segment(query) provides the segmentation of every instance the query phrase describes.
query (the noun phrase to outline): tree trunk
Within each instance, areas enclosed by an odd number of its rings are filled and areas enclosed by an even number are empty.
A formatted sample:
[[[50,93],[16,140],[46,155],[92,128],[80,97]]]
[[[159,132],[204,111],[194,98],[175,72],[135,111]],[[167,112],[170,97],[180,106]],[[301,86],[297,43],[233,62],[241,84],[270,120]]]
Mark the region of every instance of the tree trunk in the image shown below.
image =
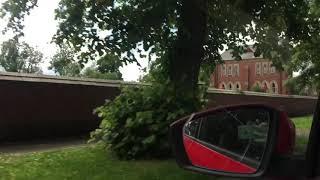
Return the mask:
[[[176,42],[170,54],[169,61],[169,76],[177,95],[181,97],[190,98],[194,99],[197,98],[198,84],[198,79],[200,68],[201,61],[203,57],[204,52],[203,45],[204,45],[207,33],[207,0],[182,0],[181,4],[182,2],[178,26],[178,37]]]

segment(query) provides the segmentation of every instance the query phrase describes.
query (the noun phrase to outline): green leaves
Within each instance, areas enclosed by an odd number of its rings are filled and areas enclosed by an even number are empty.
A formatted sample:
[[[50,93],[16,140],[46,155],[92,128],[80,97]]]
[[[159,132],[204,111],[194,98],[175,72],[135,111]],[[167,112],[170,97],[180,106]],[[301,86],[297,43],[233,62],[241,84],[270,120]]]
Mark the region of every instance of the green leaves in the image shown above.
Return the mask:
[[[91,133],[91,141],[102,141],[106,144],[108,144],[110,148],[119,158],[124,159],[149,158],[157,158],[170,156],[170,147],[168,144],[168,136],[169,126],[172,122],[185,115],[191,113],[189,105],[198,103],[196,102],[185,103],[189,100],[182,98],[176,97],[173,90],[170,86],[165,84],[153,83],[153,86],[139,86],[141,87],[131,86],[123,87],[120,95],[111,102],[103,106],[96,109],[96,112],[103,118],[99,129]]]
[[[24,42],[20,43],[17,38],[15,38],[11,39],[2,43],[1,47],[0,58],[0,66],[1,66],[8,72],[32,73],[42,73],[40,66],[41,61],[42,63],[43,54],[39,51],[32,47],[28,44]]]
[[[8,18],[8,22],[6,27],[3,32],[8,32],[6,31],[11,30],[18,36],[23,36],[23,32],[22,31],[24,27],[23,23],[25,16],[30,14],[30,12],[33,8],[37,6],[37,0],[21,0],[17,1],[13,0],[8,0],[3,3],[2,2],[2,7],[0,10],[0,17],[3,18]]]
[[[75,50],[69,46],[65,44],[61,44],[61,47],[56,54],[55,54],[50,62],[50,67],[48,68],[54,71],[54,72],[59,74],[61,76],[77,77],[80,76],[81,69],[82,69],[79,63],[75,61]]]
[[[156,136],[154,135],[152,135],[148,137],[142,141],[142,143],[148,145],[149,144],[153,144],[155,142],[156,138]]]

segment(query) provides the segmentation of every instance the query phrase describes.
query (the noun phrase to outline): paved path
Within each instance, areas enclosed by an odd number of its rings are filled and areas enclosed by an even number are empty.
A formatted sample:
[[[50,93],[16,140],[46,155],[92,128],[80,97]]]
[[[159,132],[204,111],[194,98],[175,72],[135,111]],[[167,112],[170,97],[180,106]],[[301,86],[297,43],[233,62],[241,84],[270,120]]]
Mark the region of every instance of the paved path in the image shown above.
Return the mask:
[[[66,138],[61,138],[49,139],[33,140],[29,141],[13,142],[0,143],[0,154],[10,154],[25,153],[40,152],[47,151],[56,150],[64,148],[82,146],[86,145],[87,138],[83,137],[70,137]]]

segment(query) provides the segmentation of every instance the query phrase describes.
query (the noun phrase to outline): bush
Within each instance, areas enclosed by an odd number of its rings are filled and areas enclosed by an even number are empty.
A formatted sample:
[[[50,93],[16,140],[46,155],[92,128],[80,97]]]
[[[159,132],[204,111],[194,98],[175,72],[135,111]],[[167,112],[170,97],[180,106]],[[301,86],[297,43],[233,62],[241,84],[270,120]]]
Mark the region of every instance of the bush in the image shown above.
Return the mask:
[[[265,90],[258,85],[254,85],[256,86],[253,86],[251,90],[255,92],[265,92]]]
[[[108,147],[113,152],[121,159],[152,158],[163,158],[167,157],[171,154],[168,136],[169,124],[181,117],[194,111],[194,107],[200,107],[201,103],[200,101],[196,102],[184,97],[178,97],[174,95],[173,89],[166,85],[154,83],[152,86],[131,86],[123,87],[121,94],[112,101],[107,103],[103,106],[96,109],[95,112],[103,119],[98,129],[91,133],[91,142],[103,141]]]

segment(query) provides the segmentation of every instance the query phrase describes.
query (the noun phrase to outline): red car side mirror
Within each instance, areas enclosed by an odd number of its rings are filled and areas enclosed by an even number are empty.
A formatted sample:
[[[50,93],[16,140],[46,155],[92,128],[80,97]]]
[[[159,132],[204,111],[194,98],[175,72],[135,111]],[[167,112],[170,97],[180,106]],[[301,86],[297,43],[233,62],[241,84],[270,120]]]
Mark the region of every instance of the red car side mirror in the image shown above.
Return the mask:
[[[236,177],[258,177],[264,175],[268,167],[272,155],[277,154],[281,155],[283,154],[287,155],[293,153],[295,134],[295,127],[284,112],[268,106],[267,105],[241,105],[211,109],[206,111],[192,114],[173,123],[170,128],[170,135],[171,141],[177,162],[182,167],[186,169],[209,174]]]

